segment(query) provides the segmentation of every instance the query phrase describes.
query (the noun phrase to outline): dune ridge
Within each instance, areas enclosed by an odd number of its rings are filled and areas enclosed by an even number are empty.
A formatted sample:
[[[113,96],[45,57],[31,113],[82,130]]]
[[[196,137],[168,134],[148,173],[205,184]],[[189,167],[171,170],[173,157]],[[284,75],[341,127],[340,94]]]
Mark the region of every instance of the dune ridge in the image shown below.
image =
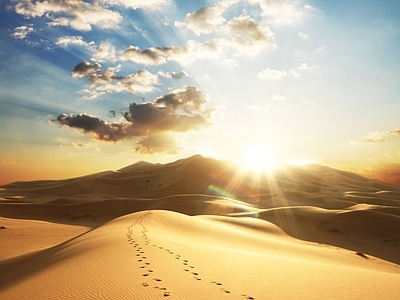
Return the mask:
[[[5,251],[0,251],[0,299],[7,299],[205,299],[318,299],[323,298],[370,299],[399,299],[400,293],[400,188],[355,174],[318,165],[310,165],[276,170],[272,174],[256,175],[244,172],[230,163],[197,156],[166,164],[137,163],[115,171],[107,171],[72,179],[25,182],[16,182],[2,187],[0,191],[0,237]]]

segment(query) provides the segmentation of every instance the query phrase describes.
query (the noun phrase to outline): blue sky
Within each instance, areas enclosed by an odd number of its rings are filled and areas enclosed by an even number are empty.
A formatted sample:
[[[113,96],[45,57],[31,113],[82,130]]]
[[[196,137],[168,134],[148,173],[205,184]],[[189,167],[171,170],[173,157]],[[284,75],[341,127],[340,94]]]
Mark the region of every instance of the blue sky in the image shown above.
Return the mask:
[[[400,22],[398,15],[400,4],[396,1],[302,1],[232,0],[218,1],[124,0],[10,1],[0,2],[0,142],[0,168],[1,184],[11,181],[76,176],[106,169],[115,169],[137,161],[166,162],[197,153],[224,159],[241,160],[248,147],[264,147],[276,164],[316,162],[395,182],[400,182],[399,71]]]

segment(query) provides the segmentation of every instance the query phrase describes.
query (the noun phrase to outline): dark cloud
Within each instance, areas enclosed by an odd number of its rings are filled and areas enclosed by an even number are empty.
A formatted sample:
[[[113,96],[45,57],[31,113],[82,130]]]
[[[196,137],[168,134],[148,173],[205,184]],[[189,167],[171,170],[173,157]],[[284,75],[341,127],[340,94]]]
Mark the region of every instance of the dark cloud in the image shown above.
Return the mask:
[[[215,109],[205,107],[208,100],[208,96],[202,93],[197,87],[189,86],[185,86],[181,89],[174,90],[170,93],[160,97],[151,102],[139,104],[133,103],[128,106],[127,110],[123,113],[124,121],[110,123],[97,117],[86,114],[71,115],[63,114],[51,121],[60,125],[78,129],[86,133],[91,133],[96,139],[106,141],[114,141],[137,138],[141,138],[138,144],[138,152],[142,153],[160,152],[159,146],[169,144],[169,149],[173,149],[171,140],[166,140],[156,143],[156,141],[161,141],[160,134],[166,134],[176,132],[186,132],[192,130],[198,130],[211,124],[211,114]],[[156,150],[151,150],[150,145],[158,145]],[[149,138],[157,135],[158,138]]]
[[[52,121],[59,124],[79,129],[86,133],[90,133],[94,134],[95,138],[100,140],[109,141],[115,141],[127,138],[126,137],[126,124],[116,123],[111,123],[109,124],[105,121],[93,116],[86,114],[70,115],[62,114]]]
[[[72,76],[75,77],[81,77],[88,76],[101,70],[101,65],[97,63],[94,63],[92,64],[88,62],[81,62],[74,67],[72,71]]]

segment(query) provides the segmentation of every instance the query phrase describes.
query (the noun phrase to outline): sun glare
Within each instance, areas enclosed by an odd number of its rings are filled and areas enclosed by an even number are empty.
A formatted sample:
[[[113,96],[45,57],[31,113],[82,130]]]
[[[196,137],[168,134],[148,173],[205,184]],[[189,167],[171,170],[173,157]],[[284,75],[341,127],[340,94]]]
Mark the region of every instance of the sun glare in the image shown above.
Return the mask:
[[[277,162],[277,154],[269,145],[264,142],[259,141],[255,141],[245,146],[241,154],[241,158],[240,160],[242,165],[247,169],[258,172],[263,171],[267,171],[271,169],[276,166]]]

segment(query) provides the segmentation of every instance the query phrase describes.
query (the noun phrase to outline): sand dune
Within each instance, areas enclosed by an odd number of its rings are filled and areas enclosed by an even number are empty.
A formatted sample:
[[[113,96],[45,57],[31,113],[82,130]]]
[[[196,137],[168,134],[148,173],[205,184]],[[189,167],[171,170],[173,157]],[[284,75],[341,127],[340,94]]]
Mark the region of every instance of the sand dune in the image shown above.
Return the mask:
[[[3,187],[0,193],[0,236],[2,243],[0,254],[0,299],[6,299],[295,299],[400,299],[400,188],[354,174],[317,165],[286,168],[264,176],[257,176],[245,173],[229,163],[199,156],[195,156],[164,165],[141,162],[116,171],[109,171],[77,178],[53,181],[16,182]]]

